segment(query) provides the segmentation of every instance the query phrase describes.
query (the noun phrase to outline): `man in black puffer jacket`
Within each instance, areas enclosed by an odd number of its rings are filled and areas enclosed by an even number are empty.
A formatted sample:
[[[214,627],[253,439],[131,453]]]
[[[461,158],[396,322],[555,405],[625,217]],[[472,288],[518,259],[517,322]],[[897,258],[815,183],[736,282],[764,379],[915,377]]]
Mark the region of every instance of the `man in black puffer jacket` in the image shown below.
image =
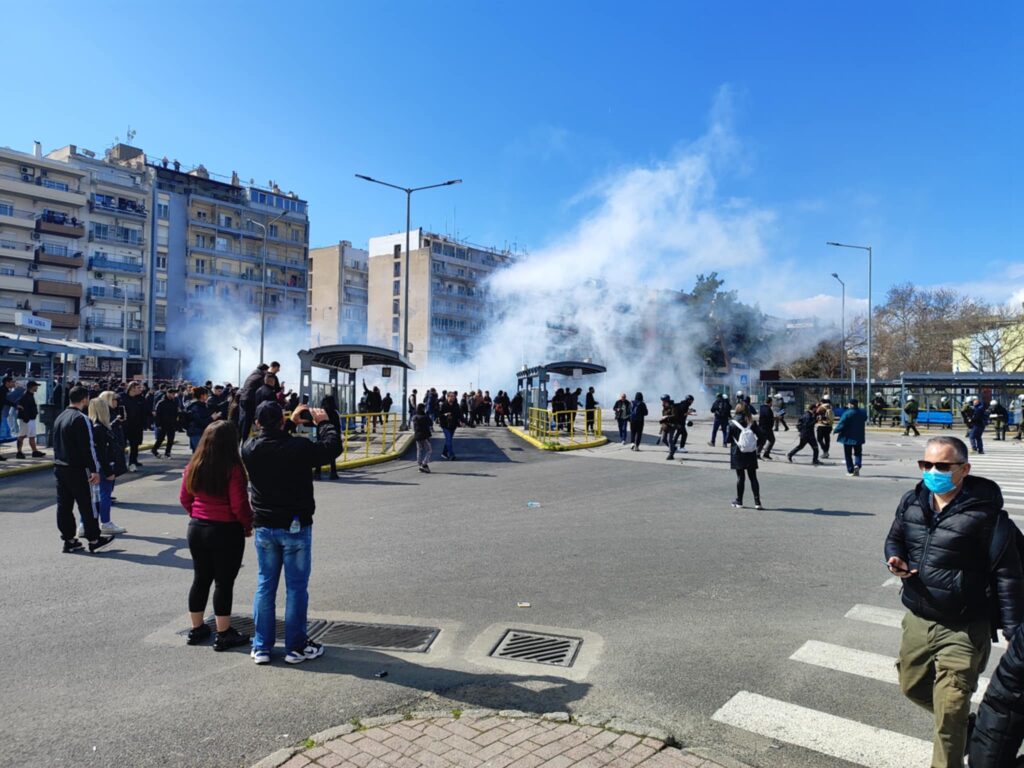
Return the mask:
[[[898,665],[901,690],[910,699],[934,714],[933,767],[963,766],[971,697],[990,655],[994,617],[1011,638],[1024,617],[1024,575],[1016,546],[1004,546],[994,553],[993,541],[1013,541],[1012,523],[1003,509],[1002,492],[994,482],[970,475],[967,446],[957,438],[944,436],[929,439],[920,466],[924,480],[902,498],[885,544],[885,554],[890,571],[903,579],[902,600],[906,608]]]
[[[969,768],[1013,768],[1024,765],[1024,758],[1016,758],[1024,736],[1024,632],[1017,632],[995,671],[978,711],[976,726],[969,747]]]

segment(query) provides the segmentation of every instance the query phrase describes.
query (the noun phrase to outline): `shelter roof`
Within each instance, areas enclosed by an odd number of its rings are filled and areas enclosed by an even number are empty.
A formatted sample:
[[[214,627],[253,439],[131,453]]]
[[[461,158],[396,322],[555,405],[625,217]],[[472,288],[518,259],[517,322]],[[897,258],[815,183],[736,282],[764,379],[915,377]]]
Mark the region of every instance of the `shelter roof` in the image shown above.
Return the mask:
[[[391,366],[415,370],[415,366],[406,358],[400,355],[397,351],[377,346],[350,344],[337,344],[317,347],[307,350],[302,350],[298,353],[303,365],[311,365],[324,368],[351,371],[351,357],[357,355],[362,355],[362,367],[375,366]]]
[[[125,358],[128,354],[125,349],[112,345],[61,339],[39,338],[33,335],[21,334],[17,335],[0,331],[0,347],[10,350],[17,350],[27,355],[42,354],[70,354]]]

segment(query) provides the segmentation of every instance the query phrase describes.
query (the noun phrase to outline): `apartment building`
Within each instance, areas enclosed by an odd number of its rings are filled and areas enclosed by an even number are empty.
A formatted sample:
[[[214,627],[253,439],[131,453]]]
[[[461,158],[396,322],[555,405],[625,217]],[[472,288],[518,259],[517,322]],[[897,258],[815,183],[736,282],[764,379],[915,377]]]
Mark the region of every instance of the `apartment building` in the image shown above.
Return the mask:
[[[341,343],[367,344],[368,265],[369,251],[356,248],[348,241],[341,241],[334,245],[310,249],[310,261],[309,276],[311,303],[310,330],[310,345],[317,346]]]
[[[189,373],[188,364],[194,358],[195,329],[208,323],[229,322],[233,328],[246,328],[258,317],[264,281],[266,285],[266,333],[287,327],[301,328],[303,339],[309,322],[308,271],[308,203],[272,182],[266,187],[242,183],[237,173],[217,180],[202,164],[185,172],[178,163],[150,158],[148,163],[153,175],[153,247],[151,341],[155,379],[175,378]],[[266,276],[263,272],[264,244],[266,248]],[[197,369],[192,375],[206,375]]]
[[[417,228],[411,232],[409,260],[409,338],[412,362],[419,370],[434,362],[455,362],[470,357],[474,351],[473,343],[483,330],[487,315],[486,279],[494,271],[510,264],[514,259],[512,252],[476,246]],[[404,283],[404,248],[406,233],[404,232],[369,239],[369,256],[368,338],[370,343],[400,350]]]
[[[81,338],[86,341],[107,344],[127,349],[129,356],[125,369],[129,377],[148,374],[149,345],[147,337],[150,293],[148,289],[150,209],[151,184],[143,150],[120,143],[107,150],[101,159],[95,152],[72,145],[50,152],[47,157],[85,172],[84,189],[88,197],[86,220],[85,266],[79,275],[84,291],[81,322]],[[96,359],[94,369],[79,364],[79,375],[121,375],[122,360],[101,358]]]
[[[51,320],[53,330],[46,336],[80,340],[83,287],[80,275],[85,264],[88,181],[87,172],[43,156],[38,142],[33,153],[24,153],[0,147],[0,330],[14,333],[25,330],[15,326],[16,312],[26,312]],[[0,361],[11,362],[0,353]]]

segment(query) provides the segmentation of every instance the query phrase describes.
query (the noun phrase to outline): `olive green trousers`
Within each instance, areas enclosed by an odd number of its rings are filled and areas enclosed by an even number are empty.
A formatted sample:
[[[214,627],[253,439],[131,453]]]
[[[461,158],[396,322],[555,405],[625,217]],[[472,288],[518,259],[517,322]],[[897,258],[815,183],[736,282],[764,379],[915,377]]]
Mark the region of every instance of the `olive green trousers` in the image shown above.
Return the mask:
[[[971,697],[977,688],[979,676],[987,664],[991,651],[990,627],[987,621],[952,624],[945,624],[921,618],[908,612],[902,620],[903,633],[897,665],[901,689],[906,697],[934,714],[934,732],[932,768],[963,768]]]

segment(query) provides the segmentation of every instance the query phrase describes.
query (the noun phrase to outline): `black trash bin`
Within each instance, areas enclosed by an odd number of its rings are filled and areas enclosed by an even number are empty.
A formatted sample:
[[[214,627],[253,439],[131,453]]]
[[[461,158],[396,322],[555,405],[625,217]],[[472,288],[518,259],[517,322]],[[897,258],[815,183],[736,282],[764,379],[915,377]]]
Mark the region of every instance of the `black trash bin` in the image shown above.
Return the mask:
[[[39,404],[39,421],[45,427],[46,433],[46,446],[51,445],[50,436],[52,433],[54,423],[60,411],[58,406],[50,404]]]

